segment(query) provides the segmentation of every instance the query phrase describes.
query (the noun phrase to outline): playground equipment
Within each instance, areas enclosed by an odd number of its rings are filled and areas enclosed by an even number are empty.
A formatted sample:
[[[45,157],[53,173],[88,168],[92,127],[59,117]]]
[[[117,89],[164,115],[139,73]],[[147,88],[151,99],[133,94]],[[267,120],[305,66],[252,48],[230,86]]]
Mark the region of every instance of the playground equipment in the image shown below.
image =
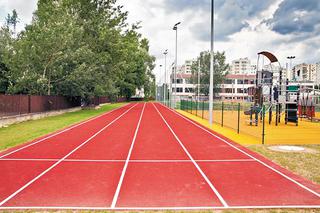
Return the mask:
[[[275,124],[277,125],[281,122],[281,118],[284,113],[285,115],[285,124],[292,123],[298,125],[298,107],[299,103],[300,89],[299,85],[289,85],[289,81],[287,79],[283,79],[282,67],[276,56],[269,52],[265,51],[258,53],[257,69],[256,74],[256,86],[253,88],[251,88],[254,102],[252,107],[247,112],[246,110],[245,115],[250,115],[250,119],[248,123],[251,125],[258,125],[259,117],[261,121],[266,117],[268,118],[268,123],[271,124],[273,117],[273,110],[275,110]],[[266,61],[269,61],[269,64],[265,64]]]
[[[316,104],[319,102],[320,98],[320,90],[304,87],[305,88],[301,88],[301,97],[299,101],[299,105],[298,110],[300,119],[305,118],[311,121],[312,122],[320,122],[320,118],[317,118],[316,115]]]

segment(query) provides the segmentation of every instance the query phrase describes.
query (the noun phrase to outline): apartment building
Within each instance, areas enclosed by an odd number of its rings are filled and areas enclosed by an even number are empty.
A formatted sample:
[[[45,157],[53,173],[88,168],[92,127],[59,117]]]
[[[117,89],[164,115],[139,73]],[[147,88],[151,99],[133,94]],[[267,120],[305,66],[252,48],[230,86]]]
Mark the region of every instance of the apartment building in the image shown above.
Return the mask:
[[[237,74],[239,75],[232,74],[226,75],[226,79],[222,85],[221,83],[221,90],[219,94],[218,95],[223,101],[227,100],[231,101],[238,100],[244,100],[251,101],[249,100],[250,98],[248,92],[248,88],[256,86],[255,85],[256,75],[245,75]]]
[[[316,65],[316,79],[315,83],[318,85],[320,85],[320,63],[319,61]]]
[[[301,63],[303,64],[296,65],[292,70],[292,80],[295,81],[309,81],[316,82],[317,80],[317,72],[316,68],[317,68],[316,64],[311,64]]]
[[[252,75],[254,75],[256,71],[256,66],[253,66],[248,58],[239,58],[241,59],[233,60],[228,73],[237,75],[239,74]]]

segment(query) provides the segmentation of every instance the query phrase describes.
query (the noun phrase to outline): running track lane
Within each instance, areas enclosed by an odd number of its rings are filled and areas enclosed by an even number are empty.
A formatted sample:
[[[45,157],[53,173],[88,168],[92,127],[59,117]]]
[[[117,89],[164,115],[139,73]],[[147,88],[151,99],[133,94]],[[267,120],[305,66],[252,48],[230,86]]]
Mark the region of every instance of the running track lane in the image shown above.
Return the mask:
[[[320,206],[319,186],[312,183],[297,176],[266,159],[244,148],[218,136],[214,133],[160,104],[155,104],[156,107],[192,155],[197,159],[210,158],[214,159],[218,156],[223,159],[227,159],[231,156],[243,159],[252,159],[255,161],[231,162],[200,162],[199,165],[208,176],[211,182],[214,183],[221,196],[225,199],[230,206],[254,207],[263,206],[267,207],[278,206],[278,207],[285,206]]]
[[[50,174],[57,170],[61,173],[56,177],[58,180],[62,180],[60,184],[66,188],[62,188],[54,182],[49,186],[47,185],[41,189],[43,196],[39,196],[38,192],[33,193],[21,203],[28,205],[33,200],[46,204],[52,200],[53,195],[48,192],[58,189],[60,190],[54,195],[68,203],[68,195],[72,200],[72,196],[68,193],[72,193],[72,191],[64,190],[76,185],[76,186],[80,187],[88,182],[85,181],[92,180],[89,183],[101,174],[100,172],[107,173],[108,170],[116,170],[114,169],[120,165],[104,165],[103,167],[99,167],[100,171],[93,174],[91,172],[95,167],[88,163],[88,166],[84,165],[80,165],[79,168],[74,168],[71,162],[64,164],[64,160],[82,147],[91,142],[100,134],[108,130],[108,128],[113,127],[115,123],[131,111],[138,107],[135,105],[131,105],[124,107],[98,118],[107,121],[95,132],[86,138],[78,141],[78,146],[71,150],[70,149],[68,154],[55,162],[49,161],[36,161],[41,159],[30,158],[30,160],[20,161],[16,161],[12,159],[5,159],[5,161],[0,161],[3,166],[0,170],[5,169],[1,173],[0,182],[1,186],[0,195],[1,200],[0,205],[6,206],[27,192],[30,188],[34,187],[36,188],[39,183],[45,183],[50,182]],[[30,152],[34,152],[34,147],[41,145],[46,142],[41,142],[18,152],[25,152],[30,149]],[[76,173],[74,176],[69,179],[64,179],[64,175]],[[42,147],[45,149],[54,149],[50,143],[46,143],[48,147]],[[92,175],[88,177],[84,175],[79,177],[79,172],[83,174],[88,174]],[[89,192],[91,187],[98,189],[100,189],[98,184],[95,188],[93,183],[93,186],[89,186]],[[95,125],[95,123],[88,122],[85,126],[89,125]],[[65,197],[61,197],[63,192],[67,193]],[[69,166],[76,171],[70,172]],[[60,142],[65,144],[69,142],[68,140]],[[68,180],[69,185],[65,185],[66,180]],[[25,153],[29,158],[30,154]],[[20,206],[17,202],[15,206]],[[82,197],[82,194],[77,195]],[[89,126],[88,129],[92,129]],[[24,156],[18,156],[24,158]]]
[[[120,186],[120,192],[114,204],[114,207],[127,208],[147,208],[176,207],[187,206],[191,207],[208,206],[223,206],[214,192],[206,182],[180,145],[174,136],[167,127],[155,109],[152,104],[147,104],[141,123],[130,159],[124,178],[123,182]]]
[[[4,159],[0,163],[7,162],[9,176],[4,181],[0,180],[0,185],[21,184],[21,180],[28,181],[34,178],[34,174],[42,171],[54,163],[59,163],[27,187],[19,192],[5,203],[1,208],[72,209],[123,209],[205,209],[244,208],[319,207],[319,197],[314,198],[310,192],[299,186],[278,173],[273,170],[288,176],[314,191],[319,192],[319,187],[283,169],[258,155],[230,142],[225,138],[216,135],[203,127],[156,103],[156,108],[151,104],[146,104],[145,108],[140,104],[113,122],[107,129],[102,130],[89,141],[85,142],[62,158],[48,160],[44,159]],[[280,193],[271,194],[269,190],[277,186]],[[197,148],[199,144],[206,147]],[[53,148],[48,144],[47,149]],[[67,140],[60,143],[68,143]]]

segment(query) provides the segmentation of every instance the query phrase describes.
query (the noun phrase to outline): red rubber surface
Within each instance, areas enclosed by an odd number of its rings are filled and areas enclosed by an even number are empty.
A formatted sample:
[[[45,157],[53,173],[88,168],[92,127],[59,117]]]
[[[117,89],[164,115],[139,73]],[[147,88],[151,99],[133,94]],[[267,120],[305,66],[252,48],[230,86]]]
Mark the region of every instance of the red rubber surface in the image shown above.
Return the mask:
[[[286,170],[257,154],[252,152],[213,132],[209,133],[204,127],[197,126],[186,118],[173,112],[160,104],[141,103],[129,105],[91,120],[76,127],[24,148],[20,147],[0,154],[0,209],[28,208],[43,209],[157,209],[250,208],[288,208],[292,207],[311,208],[320,208],[319,186]],[[102,129],[111,123],[108,128]]]

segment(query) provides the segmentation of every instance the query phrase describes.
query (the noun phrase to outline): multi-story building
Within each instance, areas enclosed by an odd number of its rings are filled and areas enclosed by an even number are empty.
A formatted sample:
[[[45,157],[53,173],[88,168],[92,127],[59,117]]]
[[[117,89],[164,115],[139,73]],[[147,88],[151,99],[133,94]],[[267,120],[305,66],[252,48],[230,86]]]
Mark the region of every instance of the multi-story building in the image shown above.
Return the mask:
[[[295,81],[309,81],[316,82],[317,79],[316,64],[311,64],[301,63],[303,64],[296,65],[292,70],[292,80]]]
[[[192,65],[194,61],[195,60],[187,60],[184,65],[181,66],[181,72],[185,73],[186,74],[191,74],[192,72],[192,68],[191,70],[192,66]]]
[[[239,74],[250,75],[254,75],[255,73],[255,66],[251,65],[251,61],[247,58],[242,58],[232,61],[232,63],[230,67],[229,73],[232,74],[238,75]]]
[[[314,82],[318,85],[320,85],[320,63],[319,61],[316,65],[316,82]]]
[[[256,86],[255,85],[256,75],[245,75],[237,74],[239,75],[232,74],[226,75],[226,79],[222,85],[221,83],[221,90],[219,94],[218,95],[221,99],[222,100],[231,100],[229,101],[238,100],[245,100],[249,101],[248,88]]]
[[[191,97],[189,96],[194,96],[196,85],[191,83],[192,73],[191,67],[193,62],[192,60],[187,60],[184,65],[180,66],[177,67],[177,80],[175,84],[174,73],[174,68],[175,70],[174,63],[172,66],[170,70],[171,70],[170,80],[171,84],[171,89],[172,93],[176,92],[177,96],[177,101],[178,101],[182,98]]]
[[[248,59],[243,59],[249,63],[243,63],[245,66],[240,65],[241,69],[240,68],[241,72],[250,74],[231,74],[227,75],[225,82],[221,86],[221,92],[217,95],[223,100],[249,100],[248,92],[248,88],[253,87],[255,84],[256,75],[253,67]],[[194,61],[192,60],[187,60],[184,65],[177,67],[177,80],[175,85],[174,74],[174,70],[175,68],[173,63],[171,70],[170,80],[171,84],[171,89],[172,93],[176,93],[177,97],[177,101],[183,98],[194,97],[196,93],[196,89],[198,88],[198,84],[193,84],[191,80],[192,76],[191,66]]]

